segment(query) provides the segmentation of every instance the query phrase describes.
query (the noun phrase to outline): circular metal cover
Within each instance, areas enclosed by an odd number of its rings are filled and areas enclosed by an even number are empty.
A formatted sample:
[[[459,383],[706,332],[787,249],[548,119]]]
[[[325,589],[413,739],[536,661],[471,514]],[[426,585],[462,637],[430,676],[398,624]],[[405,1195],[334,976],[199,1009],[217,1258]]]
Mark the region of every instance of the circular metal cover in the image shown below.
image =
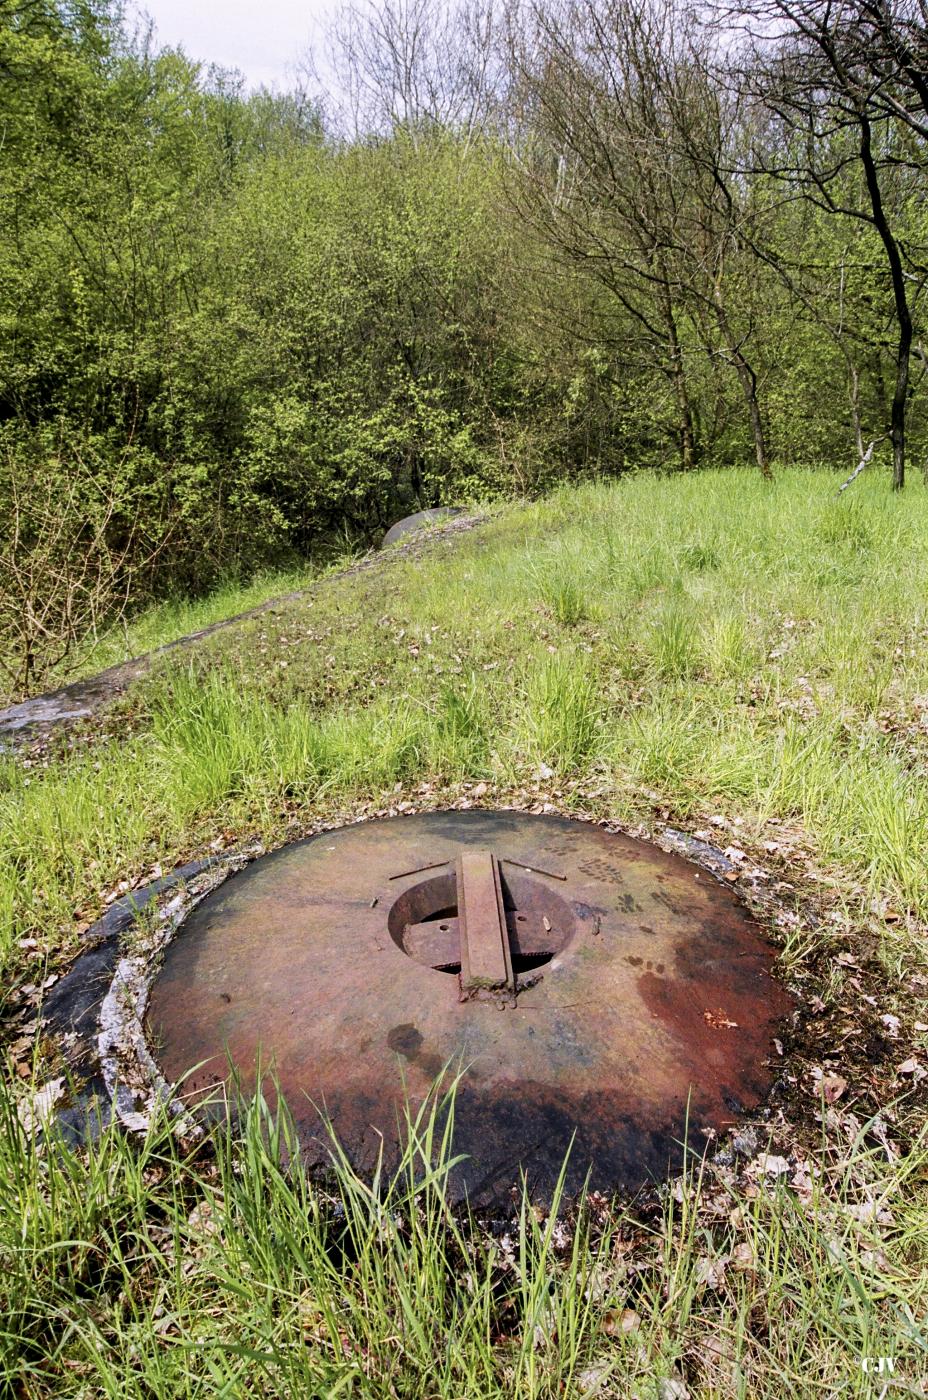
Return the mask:
[[[453,1176],[453,1191],[483,1205],[505,1194],[523,1172],[536,1199],[549,1196],[569,1148],[568,1188],[637,1188],[679,1164],[688,1124],[690,1145],[702,1152],[707,1128],[722,1129],[763,1098],[772,1079],[767,1064],[775,1024],[790,1009],[790,996],[770,974],[772,950],[740,900],[705,871],[673,854],[584,822],[512,812],[433,812],[345,827],[284,848],[231,877],[192,911],[167,953],[149,1004],[148,1030],[165,1075],[189,1090],[204,1095],[234,1067],[245,1091],[254,1086],[256,1070],[274,1071],[293,1114],[306,1163],[327,1164],[331,1147],[319,1113],[327,1114],[355,1167],[370,1170],[382,1147],[387,1167],[395,1159],[405,1091],[415,1106],[445,1066],[465,1069],[455,1108],[454,1150],[467,1156]]]

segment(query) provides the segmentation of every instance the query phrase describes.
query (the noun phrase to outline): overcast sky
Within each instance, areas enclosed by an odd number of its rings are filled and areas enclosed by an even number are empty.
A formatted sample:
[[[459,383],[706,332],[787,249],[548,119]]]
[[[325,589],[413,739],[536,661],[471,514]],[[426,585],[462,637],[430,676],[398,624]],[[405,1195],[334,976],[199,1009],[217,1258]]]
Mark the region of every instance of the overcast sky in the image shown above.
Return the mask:
[[[288,87],[292,68],[308,48],[313,34],[332,7],[331,0],[138,0],[138,9],[154,20],[159,45],[181,46],[190,58],[240,69],[251,88],[261,85]]]

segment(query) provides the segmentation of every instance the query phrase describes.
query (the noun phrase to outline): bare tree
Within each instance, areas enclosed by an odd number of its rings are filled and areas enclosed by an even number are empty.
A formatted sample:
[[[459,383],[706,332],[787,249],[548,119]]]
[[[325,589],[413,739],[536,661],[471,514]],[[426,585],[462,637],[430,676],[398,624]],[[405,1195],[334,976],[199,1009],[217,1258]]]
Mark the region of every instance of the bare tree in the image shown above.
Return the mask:
[[[903,210],[926,174],[923,141],[928,131],[928,34],[923,0],[755,0],[746,81],[772,118],[767,140],[758,146],[757,167],[794,187],[816,206],[837,217],[849,218],[873,228],[882,247],[890,284],[896,332],[895,381],[890,410],[894,489],[904,486],[906,457],[906,417],[914,327],[913,313],[928,272],[923,256],[908,243]]]
[[[483,129],[496,102],[503,75],[496,38],[497,17],[500,6],[495,0],[350,0],[338,12],[328,32],[329,61],[339,95],[332,93],[329,104],[353,137],[386,134],[401,128],[416,142],[424,130],[436,127],[450,129],[469,140]]]
[[[165,540],[155,548],[146,547],[140,514],[126,518],[125,503],[96,476],[66,468],[41,471],[7,454],[3,472],[4,526],[0,536],[0,667],[11,689],[21,696],[35,692],[80,643],[121,618],[143,575],[150,572]]]
[[[751,345],[756,330],[751,317],[734,311],[728,295],[736,267],[742,264],[747,246],[741,226],[753,216],[747,187],[730,174],[742,117],[736,102],[715,85],[704,32],[669,0],[565,0],[555,7],[538,2],[532,12],[532,24],[512,31],[513,66],[520,78],[526,126],[534,130],[523,157],[529,213],[558,251],[597,279],[637,329],[636,347],[672,384],[676,401],[681,467],[693,465],[697,446],[682,327],[688,323],[703,353],[732,367],[744,399],[759,470],[769,477],[770,466]]]
[[[876,109],[902,123],[923,139],[928,139],[928,6],[924,0],[859,0],[848,18],[845,37],[846,44],[845,65],[858,70],[858,76],[867,75],[870,100]]]

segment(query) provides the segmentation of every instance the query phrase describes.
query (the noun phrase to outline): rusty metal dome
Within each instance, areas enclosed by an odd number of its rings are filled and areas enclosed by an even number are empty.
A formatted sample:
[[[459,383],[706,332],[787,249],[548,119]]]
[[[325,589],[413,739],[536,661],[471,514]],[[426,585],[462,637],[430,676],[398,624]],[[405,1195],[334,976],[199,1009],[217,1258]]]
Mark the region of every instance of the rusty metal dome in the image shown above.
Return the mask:
[[[247,1091],[260,1069],[274,1071],[293,1114],[304,1159],[313,1166],[330,1160],[326,1115],[358,1170],[395,1161],[404,1094],[419,1102],[445,1067],[463,1071],[455,1108],[454,1149],[466,1156],[453,1176],[453,1190],[480,1205],[501,1198],[524,1173],[535,1198],[549,1196],[569,1149],[567,1189],[633,1189],[662,1178],[681,1161],[685,1138],[701,1153],[708,1129],[721,1130],[762,1100],[772,1082],[768,1062],[775,1025],[790,1010],[790,997],[771,973],[772,949],[739,898],[704,869],[646,843],[563,817],[473,811],[429,813],[352,825],[291,845],[231,876],[191,912],[170,947],[151,993],[146,1026],[163,1072],[195,1097],[206,1097],[233,1067]]]

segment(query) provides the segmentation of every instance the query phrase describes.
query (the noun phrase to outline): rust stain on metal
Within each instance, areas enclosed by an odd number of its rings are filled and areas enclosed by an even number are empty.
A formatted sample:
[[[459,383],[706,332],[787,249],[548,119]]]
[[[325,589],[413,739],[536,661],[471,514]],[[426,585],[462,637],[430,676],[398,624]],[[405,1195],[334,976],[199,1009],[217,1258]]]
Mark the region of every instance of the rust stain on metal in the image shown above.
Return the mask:
[[[663,1178],[681,1159],[683,1138],[702,1151],[706,1129],[722,1129],[764,1098],[772,1078],[767,1062],[777,1022],[789,1012],[792,1000],[771,972],[774,952],[735,893],[680,857],[586,823],[551,816],[467,811],[425,814],[354,825],[292,845],[234,875],[193,912],[168,951],[152,993],[147,1024],[166,1076],[185,1080],[192,1096],[205,1095],[233,1062],[245,1091],[253,1086],[257,1066],[273,1066],[296,1121],[303,1153],[309,1165],[330,1160],[322,1114],[328,1114],[357,1169],[374,1166],[382,1144],[391,1163],[404,1090],[416,1101],[446,1065],[464,1070],[455,1110],[454,1150],[467,1155],[454,1177],[454,1190],[481,1204],[500,1198],[524,1171],[535,1197],[549,1196],[572,1139],[567,1188],[616,1189]],[[484,981],[479,994],[459,1000],[468,970]],[[553,887],[543,872],[552,866],[567,875]]]

